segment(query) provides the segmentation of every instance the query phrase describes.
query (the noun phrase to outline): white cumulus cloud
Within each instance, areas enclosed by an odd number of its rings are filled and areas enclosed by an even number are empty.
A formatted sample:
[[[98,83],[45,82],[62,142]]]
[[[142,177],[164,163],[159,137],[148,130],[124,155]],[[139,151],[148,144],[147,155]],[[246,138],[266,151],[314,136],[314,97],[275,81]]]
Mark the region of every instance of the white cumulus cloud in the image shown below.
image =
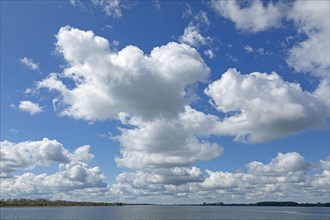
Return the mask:
[[[280,153],[267,164],[258,161],[254,161],[246,165],[247,170],[233,173],[229,172],[207,170],[208,175],[200,186],[205,190],[211,190],[215,192],[215,196],[222,196],[230,199],[230,193],[236,195],[236,200],[242,199],[249,200],[253,202],[268,199],[282,200],[289,198],[296,201],[305,201],[306,198],[311,198],[315,201],[326,201],[326,197],[324,193],[329,193],[329,190],[325,186],[330,183],[329,179],[325,180],[327,170],[320,167],[318,169],[317,174],[308,174],[311,167],[309,163],[299,154],[295,152],[290,152],[286,153]],[[319,187],[311,187],[311,185],[319,183]]]
[[[95,156],[89,153],[90,147],[87,145],[79,147],[73,152],[64,148],[62,144],[55,140],[51,140],[44,137],[41,141],[28,141],[16,143],[8,141],[2,141],[0,154],[1,158],[1,179],[0,183],[1,191],[1,197],[28,197],[38,195],[43,195],[51,198],[55,198],[60,194],[70,193],[73,199],[75,193],[82,192],[86,195],[92,189],[98,190],[106,189],[107,185],[104,181],[105,177],[102,173],[99,167],[92,167],[87,163]],[[43,173],[38,175],[25,171],[30,171],[37,167],[48,166],[52,163],[58,163],[58,171],[52,174]],[[26,173],[19,174],[22,170]]]
[[[1,177],[11,176],[15,172],[19,170],[28,170],[40,165],[47,165],[51,162],[69,162],[68,151],[63,148],[62,144],[61,144],[55,140],[50,140],[45,138],[40,141],[29,141],[17,143],[13,143],[8,141],[1,142]]]
[[[228,69],[221,77],[220,79],[213,82],[205,89],[205,93],[211,98],[211,102],[219,111],[227,114],[221,123],[218,123],[216,133],[225,135],[231,135],[235,136],[235,140],[246,142],[261,142],[278,138],[299,132],[311,128],[323,128],[325,125],[325,120],[328,114],[328,107],[318,97],[306,91],[303,91],[299,84],[291,83],[285,81],[276,73],[269,74],[256,72],[244,75],[239,72],[235,69]]]
[[[202,172],[193,165],[197,162],[213,159],[223,154],[223,148],[217,144],[203,139],[205,137],[209,136],[213,126],[217,121],[217,117],[211,115],[207,115],[194,109],[189,106],[185,106],[185,111],[181,113],[174,119],[159,118],[151,121],[145,121],[140,118],[123,113],[120,114],[121,122],[127,126],[120,129],[121,134],[113,138],[121,144],[120,155],[115,159],[117,164],[122,167],[128,168],[133,171],[124,175],[131,178],[132,176],[152,181],[155,184],[168,184],[179,185],[203,180]],[[148,184],[147,180],[143,184]]]
[[[61,114],[79,119],[83,119],[91,121],[117,118],[119,112],[125,112],[143,117],[145,120],[161,116],[169,117],[174,116],[183,109],[185,104],[189,103],[189,95],[188,87],[199,81],[203,81],[209,72],[209,68],[205,64],[196,50],[185,44],[180,44],[172,42],[160,47],[155,47],[148,56],[135,46],[128,46],[117,52],[109,50],[109,41],[96,35],[91,31],[82,31],[78,29],[69,27],[62,27],[57,35],[57,49],[69,64],[62,74],[51,74],[45,79],[38,83],[38,87],[59,92],[60,96],[55,103],[62,107]],[[71,88],[67,86],[61,78],[71,79],[75,86]]]
[[[255,161],[250,163],[245,166],[248,167],[250,173],[254,173],[258,175],[266,175],[264,176],[271,175],[281,175],[286,174],[290,172],[294,172],[305,171],[308,169],[309,165],[301,155],[295,152],[290,152],[285,154],[279,153],[278,153],[277,157],[273,158],[269,164],[264,164],[260,162]]]
[[[170,120],[162,119],[158,119],[153,121],[147,122],[141,121],[136,124],[136,128],[130,129],[121,129],[122,134],[117,138],[121,145],[121,155],[116,158],[116,162],[121,166],[133,169],[159,168],[174,167],[181,167],[190,166],[199,161],[212,159],[222,154],[222,149],[219,145],[205,141],[200,140],[189,128],[185,128],[184,121],[179,119]]]

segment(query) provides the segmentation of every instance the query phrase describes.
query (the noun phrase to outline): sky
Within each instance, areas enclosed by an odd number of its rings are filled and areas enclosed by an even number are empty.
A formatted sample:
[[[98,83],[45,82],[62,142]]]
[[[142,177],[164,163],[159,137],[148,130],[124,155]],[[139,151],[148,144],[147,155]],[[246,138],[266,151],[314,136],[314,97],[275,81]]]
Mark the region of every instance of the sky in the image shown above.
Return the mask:
[[[81,201],[184,203],[218,202],[233,203],[265,201],[330,202],[329,95],[329,74],[330,68],[329,41],[329,1],[159,1],[87,0],[39,1],[1,0],[1,152],[0,198],[42,198]]]

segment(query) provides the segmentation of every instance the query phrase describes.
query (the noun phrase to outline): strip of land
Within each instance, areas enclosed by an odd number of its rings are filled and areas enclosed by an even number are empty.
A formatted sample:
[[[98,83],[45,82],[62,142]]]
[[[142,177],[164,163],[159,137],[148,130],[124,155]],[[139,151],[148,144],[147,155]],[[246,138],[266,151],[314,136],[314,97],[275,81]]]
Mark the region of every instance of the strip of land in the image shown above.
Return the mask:
[[[300,207],[298,206],[305,207],[330,207],[330,202],[326,203],[319,203],[321,202],[315,203],[300,203],[289,201],[262,201],[264,202],[250,203],[242,203],[238,204],[236,203],[226,204],[221,202],[219,203],[204,203],[201,205],[206,206],[283,206]]]
[[[87,202],[71,201],[59,200],[37,199],[0,199],[0,207],[48,207],[83,206],[121,206],[126,205],[124,206],[133,205],[158,205],[160,204],[142,203],[132,203],[110,202],[112,203],[106,202]],[[290,201],[262,201],[264,202],[250,203],[242,203],[238,204],[234,203],[229,203],[227,204],[222,202],[214,203],[207,203],[205,202],[201,204],[174,204],[172,205],[189,206],[280,206],[303,207],[330,207],[330,202],[326,203],[298,203]]]

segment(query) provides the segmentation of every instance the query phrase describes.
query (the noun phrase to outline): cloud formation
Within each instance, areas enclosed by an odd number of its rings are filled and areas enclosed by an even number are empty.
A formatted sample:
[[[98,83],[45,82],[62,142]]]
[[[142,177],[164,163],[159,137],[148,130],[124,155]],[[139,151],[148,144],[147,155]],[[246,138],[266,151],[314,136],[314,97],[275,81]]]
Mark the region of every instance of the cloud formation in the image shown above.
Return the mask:
[[[244,48],[247,53],[249,53],[253,52],[253,49],[250,45],[246,45]]]
[[[301,35],[304,40],[294,44],[287,52],[286,62],[290,66],[297,72],[308,73],[316,77],[320,80],[319,88],[313,93],[323,99],[325,104],[330,108],[329,98],[330,90],[329,76],[330,66],[330,55],[329,48],[330,36],[329,31],[330,23],[329,1],[295,1],[289,4],[285,5],[281,2],[275,3],[271,1],[267,4],[259,0],[255,1],[250,1],[244,5],[236,1],[219,1],[213,0],[211,5],[218,14],[234,22],[237,29],[242,31],[255,33],[273,28],[279,27],[282,21],[292,22],[297,29],[298,35]],[[262,47],[255,51],[261,54],[268,54]],[[248,52],[252,52],[254,48],[246,46],[245,49]]]
[[[210,25],[210,22],[205,11],[201,11],[196,15],[194,16],[188,26],[184,29],[184,33],[179,37],[179,42],[195,47],[196,48],[205,47],[209,48],[204,50],[204,54],[211,59],[215,56],[214,52],[214,48],[210,48],[213,44],[214,40],[215,39],[209,36],[205,36],[202,34],[203,30],[206,27]]]
[[[76,5],[80,4],[80,0],[69,0],[70,4],[75,7]]]
[[[212,143],[203,139],[202,124],[189,127],[191,123],[187,119],[198,112],[187,105],[195,98],[192,89],[195,83],[205,80],[209,72],[208,68],[197,51],[188,45],[171,42],[163,46],[155,47],[149,55],[144,54],[140,49],[134,46],[127,46],[118,52],[112,51],[107,40],[96,35],[91,31],[83,31],[69,27],[62,27],[57,36],[57,50],[61,53],[68,64],[61,74],[52,73],[45,79],[37,83],[38,89],[45,88],[61,94],[52,101],[57,109],[62,109],[60,113],[74,118],[92,121],[110,119],[117,119],[121,121],[120,135],[113,137],[120,145],[120,155],[115,158],[117,165],[134,171],[129,176],[149,176],[157,179],[161,183],[183,184],[190,181],[202,181],[201,175],[193,165],[198,161],[214,159],[222,154],[223,150],[218,144]],[[66,80],[71,80],[74,86],[67,87]],[[207,116],[200,112],[202,118]]]
[[[1,197],[15,197],[43,195],[49,196],[53,198],[59,193],[64,194],[70,191],[73,194],[78,191],[88,191],[93,189],[106,188],[107,186],[104,182],[105,177],[101,172],[100,167],[92,167],[87,163],[95,156],[89,153],[90,147],[87,145],[79,147],[73,152],[71,152],[65,148],[58,141],[45,138],[40,141],[30,141],[15,143],[7,141],[1,142],[1,180],[0,185],[1,189]],[[25,171],[30,171],[37,167],[44,166],[48,166],[53,163],[58,163],[58,171],[53,174],[49,174],[43,173],[38,175]],[[26,172],[22,174],[17,174],[22,171]]]
[[[207,139],[212,135],[233,135],[237,141],[252,143],[268,141],[313,128],[322,128],[328,114],[328,110],[321,85],[314,93],[304,91],[298,84],[286,82],[276,73],[269,74],[256,72],[248,74],[242,74],[235,69],[230,69],[223,73],[220,79],[210,83],[204,91],[210,98],[210,102],[221,113],[216,115],[207,114],[192,107],[192,101],[197,99],[192,87],[201,82],[205,82],[210,71],[197,50],[186,44],[172,42],[154,49],[147,55],[140,48],[130,45],[118,51],[112,49],[107,39],[94,35],[93,31],[84,31],[67,26],[60,29],[57,35],[56,49],[63,57],[67,64],[62,73],[52,73],[46,78],[37,83],[38,89],[45,88],[56,93],[53,103],[61,115],[92,122],[100,120],[114,119],[120,121],[119,135],[111,137],[120,144],[119,154],[115,159],[117,165],[127,170],[118,175],[115,183],[108,187],[104,182],[104,176],[98,167],[91,167],[87,162],[93,158],[88,146],[79,147],[71,153],[58,142],[45,139],[40,142],[26,142],[16,144],[4,141],[2,155],[5,159],[2,174],[7,179],[2,183],[2,188],[7,188],[3,195],[32,195],[37,192],[54,196],[53,191],[65,199],[65,192],[76,193],[84,197],[88,191],[104,198],[121,198],[129,200],[145,198],[192,198],[198,200],[208,198],[225,198],[229,201],[240,201],[244,196],[251,201],[266,198],[270,194],[274,195],[274,199],[283,198],[283,192],[287,195],[295,197],[299,188],[311,194],[311,198],[319,198],[321,192],[327,192],[326,184],[329,173],[325,167],[326,162],[321,161],[316,174],[309,175],[310,166],[301,155],[295,152],[279,154],[267,164],[256,161],[249,163],[240,172],[231,172],[203,170],[195,166],[197,162],[215,159],[223,154],[223,147]],[[53,174],[34,174],[29,172],[18,176],[19,171],[31,170],[38,166],[45,166],[51,163],[59,163],[59,170]],[[256,195],[254,187],[262,188]],[[18,153],[14,149],[21,149]],[[237,197],[231,198],[234,193]]]
[[[60,93],[60,97],[56,99],[63,108],[60,114],[79,119],[91,121],[117,118],[120,111],[140,116],[145,119],[150,119],[161,116],[168,117],[175,115],[183,109],[185,104],[189,103],[190,96],[188,88],[199,81],[203,81],[209,72],[207,67],[196,50],[186,45],[172,42],[160,47],[155,47],[149,55],[145,55],[140,49],[134,46],[128,46],[117,52],[110,50],[108,41],[101,37],[97,36],[91,31],[83,31],[69,27],[62,27],[57,36],[57,49],[68,63],[68,67],[64,70],[63,74],[53,74],[38,83],[38,88],[46,88]],[[72,80],[74,84],[74,88],[69,88],[62,82],[61,78]]]
[[[171,119],[159,118],[152,121],[145,121],[137,117],[132,117],[126,114],[121,113],[121,121],[127,128],[120,128],[121,134],[113,138],[120,143],[121,147],[120,154],[115,160],[118,165],[122,167],[128,168],[134,172],[127,173],[122,175],[130,175],[126,178],[131,178],[135,177],[138,179],[144,178],[149,179],[152,183],[178,185],[185,184],[189,182],[199,182],[203,180],[202,172],[193,165],[199,161],[211,160],[223,154],[223,148],[217,144],[208,141],[203,138],[209,135],[210,125],[216,118],[197,111],[186,105],[184,112],[179,114],[175,119]]]
[[[35,63],[33,60],[33,59],[25,57],[21,58],[19,60],[21,64],[27,66],[29,69],[34,70],[40,71],[39,70],[39,63]]]
[[[106,200],[137,201],[155,201],[167,203],[173,201],[183,202],[189,200],[197,202],[204,202],[206,197],[209,201],[219,201],[219,196],[225,202],[238,202],[242,201],[253,202],[269,199],[279,200],[288,199],[300,202],[306,202],[306,197],[311,202],[327,201],[329,190],[330,165],[329,158],[312,163],[306,161],[303,156],[296,152],[279,153],[268,163],[253,161],[234,172],[202,170],[194,166],[178,167],[159,167],[155,169],[137,169],[137,171],[124,171],[117,176],[114,184],[108,186],[105,182],[105,177],[98,166],[94,167],[89,164],[95,155],[90,153],[90,146],[86,145],[77,148],[71,152],[57,141],[45,138],[40,141],[30,141],[15,143],[7,141],[1,142],[1,178],[0,184],[2,198],[29,197],[45,197],[53,199],[83,200],[98,201],[101,197]],[[56,172],[52,174],[48,173],[35,174],[31,172],[20,173],[24,171],[31,171],[36,167],[48,166],[52,163],[59,164]]]
[[[116,162],[121,166],[133,169],[160,168],[173,167],[183,167],[192,166],[196,161],[207,160],[215,158],[222,154],[222,148],[217,144],[202,140],[198,138],[201,132],[192,132],[192,128],[188,127],[185,120],[179,118],[173,120],[159,119],[149,122],[145,122],[141,120],[136,120],[129,124],[137,128],[129,129],[121,128],[121,135],[117,139],[121,145],[121,157],[116,158]]]
[[[184,31],[183,35],[179,37],[179,41],[197,48],[200,46],[210,45],[212,42],[212,38],[208,36],[203,36],[201,33],[201,28],[206,25],[210,25],[210,23],[205,12],[201,10],[197,15],[193,17],[192,21],[189,24],[184,30]]]
[[[203,188],[212,190],[225,195],[230,191],[239,197],[244,197],[252,201],[264,200],[272,196],[276,200],[282,200],[286,197],[296,201],[304,201],[305,198],[313,198],[317,201],[322,199],[327,200],[323,193],[326,191],[327,184],[329,184],[329,179],[325,182],[323,178],[328,175],[329,167],[322,166],[318,166],[313,170],[318,173],[310,175],[307,173],[311,171],[311,163],[306,162],[304,158],[299,154],[295,152],[289,152],[287,153],[280,153],[267,164],[256,161],[249,163],[245,166],[248,169],[244,172],[233,173],[218,171],[207,171],[208,176],[201,185]],[[319,183],[320,190],[314,190],[317,183]],[[301,195],[302,190],[304,190],[304,195]],[[320,199],[316,197],[320,195]],[[321,160],[321,163],[326,162]]]
[[[99,6],[103,9],[106,14],[106,15],[110,16],[114,18],[118,18],[122,16],[121,5],[120,7],[121,1],[122,0],[92,0],[92,3],[97,6]]]
[[[317,1],[317,3],[309,1],[295,1],[288,17],[294,22],[298,29],[298,33],[302,34],[306,39],[294,45],[288,52],[287,63],[298,72],[303,72],[308,73],[319,78],[320,84],[314,94],[324,101],[324,102],[330,109],[330,83],[329,79],[330,63],[330,54],[329,50],[330,46],[330,22],[329,1]],[[330,112],[328,109],[328,113],[330,116]]]
[[[317,1],[317,3],[312,1],[295,1],[292,8],[289,13],[288,18],[292,20],[298,28],[298,32],[306,36],[306,39],[293,46],[289,51],[289,55],[287,59],[288,64],[294,68],[297,72],[307,72],[317,76],[329,78],[330,64],[330,56],[329,51],[330,43],[330,14],[329,9],[330,5],[329,1]]]
[[[244,75],[239,72],[235,69],[228,69],[221,77],[220,79],[213,82],[205,89],[205,94],[209,96],[213,105],[221,112],[225,113],[226,115],[222,122],[217,125],[216,133],[220,135],[234,135],[236,141],[248,142],[252,143],[268,141],[312,128],[324,128],[326,118],[328,115],[328,108],[320,98],[302,89],[299,84],[286,82],[275,72],[269,74],[256,72]]]
[[[270,1],[266,6],[261,0],[250,1],[244,8],[239,1],[224,0],[222,1],[213,0],[211,3],[211,7],[220,15],[234,22],[237,29],[247,32],[254,32],[254,33],[267,30],[271,28],[277,27],[281,24],[281,20],[285,15],[285,11],[281,3],[274,3]]]
[[[137,3],[133,1],[121,0],[90,0],[90,6],[98,8],[99,8],[104,11],[105,15],[114,18],[114,19],[122,17],[123,15],[122,9],[129,9],[134,6]],[[85,7],[86,4],[88,4],[87,1],[77,0],[69,0],[69,3],[74,7],[78,6],[83,10]],[[86,6],[86,7],[90,7],[88,6]]]
[[[330,17],[329,6],[329,1],[295,1],[291,4],[285,6],[281,3],[274,3],[271,1],[266,5],[260,0],[248,2],[246,7],[241,6],[239,2],[235,1],[215,1],[210,4],[220,15],[234,22],[237,29],[254,33],[272,28],[278,27],[282,19],[293,22],[297,29],[298,34],[302,34],[306,39],[294,45],[288,52],[287,63],[298,72],[307,72],[317,76],[328,77],[330,66],[329,41],[330,43],[329,24]],[[249,53],[253,49],[246,46],[245,48]]]
[[[199,202],[204,202],[206,197],[210,201],[219,201],[234,202],[239,202],[243,201],[252,202],[261,201],[269,199],[276,200],[283,200],[288,199],[300,202],[306,202],[306,198],[309,198],[311,202],[328,201],[327,193],[329,192],[328,186],[329,180],[329,160],[322,160],[312,169],[312,163],[308,163],[299,153],[293,152],[287,153],[280,153],[267,164],[257,161],[250,162],[236,172],[215,171],[207,170],[204,173],[194,166],[193,168],[175,171],[181,176],[174,179],[185,178],[188,170],[197,179],[181,184],[175,184],[167,179],[162,179],[162,176],[158,174],[137,172],[137,173],[124,172],[117,177],[116,182],[110,189],[111,196],[118,195],[130,201],[153,200],[157,199],[160,202],[170,202],[174,199],[179,202],[188,200]]]
[[[47,165],[51,162],[69,162],[68,152],[63,147],[60,143],[55,140],[50,140],[46,138],[40,141],[31,142],[31,141],[16,143],[18,144],[7,141],[1,142],[1,176],[2,177],[12,176],[16,171],[21,170],[30,170],[38,166],[43,165]]]
[[[264,164],[260,162],[254,161],[246,165],[250,174],[251,173],[257,174],[261,176],[278,176],[285,175],[291,172],[298,172],[302,171],[303,172],[307,171],[310,166],[304,159],[301,155],[295,152],[290,152],[285,154],[279,153],[278,153],[277,157],[273,158],[270,162],[269,164]]]
[[[197,27],[193,25],[188,25],[184,30],[184,32],[182,36],[180,36],[179,40],[181,43],[185,43],[192,46],[197,47],[198,47],[201,45],[206,45],[210,44],[211,41],[212,43],[212,39],[210,37],[206,37],[202,36],[202,35]]]
[[[20,101],[18,108],[21,111],[27,112],[32,116],[40,113],[43,112],[43,108],[39,106],[39,104],[38,103],[34,103],[30,101],[26,100],[22,100],[24,101]]]

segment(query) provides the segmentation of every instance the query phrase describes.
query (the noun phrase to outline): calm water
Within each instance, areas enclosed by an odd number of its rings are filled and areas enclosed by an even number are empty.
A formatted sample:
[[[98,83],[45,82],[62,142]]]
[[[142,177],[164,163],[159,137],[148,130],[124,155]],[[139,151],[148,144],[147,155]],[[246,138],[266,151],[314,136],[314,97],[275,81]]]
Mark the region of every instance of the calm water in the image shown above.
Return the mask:
[[[222,220],[299,220],[330,220],[330,208],[310,207],[220,207],[184,206],[124,206],[122,207],[61,207],[39,208],[1,208],[1,220],[11,220],[16,219],[20,220],[24,219],[35,220],[44,220],[48,219],[57,220],[71,220],[75,219],[84,220],[158,220],[211,220],[215,219]]]

